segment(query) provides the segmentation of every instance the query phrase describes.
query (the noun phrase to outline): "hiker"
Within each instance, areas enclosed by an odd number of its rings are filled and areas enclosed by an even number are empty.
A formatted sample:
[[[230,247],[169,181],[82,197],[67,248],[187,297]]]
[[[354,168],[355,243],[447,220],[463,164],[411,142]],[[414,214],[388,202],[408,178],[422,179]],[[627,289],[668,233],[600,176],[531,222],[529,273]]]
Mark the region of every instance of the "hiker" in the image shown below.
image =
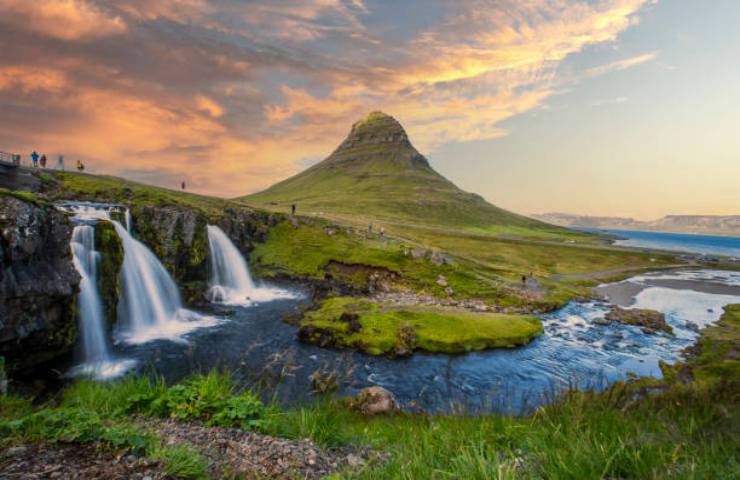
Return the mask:
[[[46,155],[44,154],[42,154],[40,160],[41,169],[42,168],[46,168],[47,160]]]
[[[373,225],[371,221],[368,226],[368,234],[372,234]]]
[[[84,164],[79,160],[77,160],[76,165],[77,170],[80,172],[84,171]]]
[[[39,156],[37,152],[34,150],[31,155],[32,163],[33,168],[36,168],[38,163]]]
[[[296,210],[296,205],[293,203],[291,206],[291,215],[295,216]]]
[[[385,233],[384,227],[381,227],[379,232],[380,236],[380,237],[384,237],[384,231]]]
[[[181,184],[181,188],[184,192],[186,189],[186,185],[185,181],[182,181]]]
[[[526,286],[527,282],[527,278],[526,275],[522,275],[522,283],[525,288]]]
[[[61,153],[58,157],[57,169],[63,171],[64,171],[64,155],[61,155]]]

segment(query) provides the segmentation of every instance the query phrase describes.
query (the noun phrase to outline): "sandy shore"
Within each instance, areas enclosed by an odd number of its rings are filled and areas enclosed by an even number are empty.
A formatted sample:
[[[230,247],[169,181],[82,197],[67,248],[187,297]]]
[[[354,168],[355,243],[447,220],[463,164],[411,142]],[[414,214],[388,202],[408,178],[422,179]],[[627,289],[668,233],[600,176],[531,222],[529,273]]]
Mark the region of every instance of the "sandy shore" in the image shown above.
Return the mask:
[[[690,290],[704,293],[724,295],[731,295],[740,296],[740,286],[729,285],[708,281],[687,280],[675,279],[644,279],[639,283],[632,282],[628,280],[623,282],[598,286],[594,290],[599,294],[606,298],[610,303],[624,307],[630,306],[633,302],[635,296],[645,289],[651,287],[660,287],[681,290]]]

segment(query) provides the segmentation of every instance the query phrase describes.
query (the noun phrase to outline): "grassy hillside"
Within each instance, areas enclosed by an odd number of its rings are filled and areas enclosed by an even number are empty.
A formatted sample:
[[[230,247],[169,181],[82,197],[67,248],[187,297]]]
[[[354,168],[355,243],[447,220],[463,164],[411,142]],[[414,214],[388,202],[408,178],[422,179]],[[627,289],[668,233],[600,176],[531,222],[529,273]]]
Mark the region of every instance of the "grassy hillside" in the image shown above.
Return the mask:
[[[247,203],[269,209],[286,211],[295,203],[300,214],[328,214],[334,216],[350,216],[364,220],[401,221],[417,224],[497,230],[514,229],[524,235],[539,232],[548,232],[552,234],[567,234],[568,230],[543,223],[496,207],[477,195],[463,191],[432,169],[428,162],[410,143],[404,130],[396,120],[380,112],[373,112],[365,119],[354,124],[348,137],[327,159],[303,172],[279,183],[262,192],[240,198]]]

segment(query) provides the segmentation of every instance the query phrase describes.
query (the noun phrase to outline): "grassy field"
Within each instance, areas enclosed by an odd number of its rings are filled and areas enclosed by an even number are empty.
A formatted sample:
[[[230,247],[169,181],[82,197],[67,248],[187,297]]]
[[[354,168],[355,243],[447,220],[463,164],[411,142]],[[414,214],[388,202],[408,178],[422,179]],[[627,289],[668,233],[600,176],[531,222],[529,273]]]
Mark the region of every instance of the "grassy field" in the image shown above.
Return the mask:
[[[719,324],[703,330],[694,357],[685,363],[665,368],[664,380],[644,379],[617,384],[604,393],[570,392],[556,403],[523,417],[492,415],[432,415],[405,413],[366,418],[352,410],[350,401],[328,398],[310,406],[286,410],[276,405],[264,405],[249,391],[240,391],[227,374],[198,375],[180,384],[168,387],[161,381],[136,376],[111,383],[78,382],[47,403],[38,406],[16,396],[0,397],[0,445],[4,447],[31,442],[58,441],[96,444],[122,455],[128,453],[163,459],[169,472],[181,478],[205,478],[209,467],[200,452],[189,444],[163,445],[155,432],[147,431],[145,422],[135,423],[130,415],[170,418],[252,430],[286,438],[311,438],[324,447],[369,446],[391,455],[386,463],[367,464],[358,470],[340,472],[335,478],[372,479],[416,479],[420,478],[509,479],[732,479],[740,474],[739,451],[740,373],[737,354],[740,325],[740,305],[728,306]]]
[[[374,355],[390,354],[395,355],[409,355],[416,349],[430,352],[457,353],[493,348],[509,348],[525,344],[544,331],[540,320],[535,317],[470,312],[462,309],[437,307],[433,309],[415,306],[401,306],[375,303],[363,298],[337,297],[326,300],[318,309],[306,313],[300,323],[303,339],[317,343],[330,339],[334,347],[352,347]]]

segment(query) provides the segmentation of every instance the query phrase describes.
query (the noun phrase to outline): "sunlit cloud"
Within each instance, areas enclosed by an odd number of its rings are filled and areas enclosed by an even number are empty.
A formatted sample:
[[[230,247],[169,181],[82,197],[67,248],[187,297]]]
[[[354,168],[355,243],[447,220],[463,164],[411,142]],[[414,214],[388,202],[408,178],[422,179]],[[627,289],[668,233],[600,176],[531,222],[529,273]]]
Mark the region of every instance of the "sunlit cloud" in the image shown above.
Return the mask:
[[[437,22],[408,23],[383,2],[326,0],[272,2],[224,0],[103,1],[83,0],[45,1],[0,0],[0,146],[27,154],[32,148],[85,161],[91,171],[112,173],[173,187],[185,178],[194,191],[232,197],[262,188],[305,167],[306,159],[324,158],[341,140],[355,120],[379,108],[397,117],[408,129],[414,143],[426,154],[445,143],[497,138],[508,134],[501,122],[522,113],[544,107],[548,98],[575,78],[604,74],[655,60],[657,51],[587,69],[564,81],[558,68],[566,58],[596,44],[613,41],[639,19],[639,13],[653,0],[575,0],[438,2],[418,1],[418,7],[435,14]]]
[[[585,71],[585,76],[589,77],[602,75],[609,72],[623,70],[648,62],[654,61],[658,56],[658,52],[651,52],[624,59],[593,67]]]

